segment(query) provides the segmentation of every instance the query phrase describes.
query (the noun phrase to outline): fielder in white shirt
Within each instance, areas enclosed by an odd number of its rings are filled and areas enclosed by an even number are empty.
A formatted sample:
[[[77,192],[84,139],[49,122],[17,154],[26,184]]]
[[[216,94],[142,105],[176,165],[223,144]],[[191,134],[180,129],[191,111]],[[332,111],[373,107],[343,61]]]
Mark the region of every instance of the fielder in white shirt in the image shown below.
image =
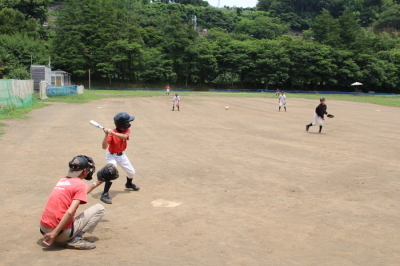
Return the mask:
[[[278,101],[279,101],[279,110],[280,112],[282,105],[284,108],[286,113],[286,96],[284,92],[285,91],[282,91]]]
[[[180,110],[180,98],[178,94],[179,93],[176,93],[173,99],[173,106],[172,111],[174,111],[174,107],[176,106],[179,112]]]

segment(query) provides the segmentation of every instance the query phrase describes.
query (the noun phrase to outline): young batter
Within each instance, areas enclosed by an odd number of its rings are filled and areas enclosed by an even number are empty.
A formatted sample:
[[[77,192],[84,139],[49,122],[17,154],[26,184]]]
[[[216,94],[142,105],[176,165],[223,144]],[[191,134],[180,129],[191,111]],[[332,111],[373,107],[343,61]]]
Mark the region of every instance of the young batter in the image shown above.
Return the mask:
[[[280,96],[279,97],[278,101],[279,103],[279,111],[281,110],[281,106],[285,106],[284,107],[286,113],[286,96],[284,92],[285,91],[282,91]]]
[[[308,131],[310,126],[313,126],[317,124],[319,125],[319,132],[317,133],[321,134],[322,129],[323,125],[324,117],[325,114],[328,114],[326,110],[327,110],[327,108],[326,103],[325,105],[326,99],[324,98],[320,98],[320,103],[316,108],[314,114],[314,121],[306,126],[306,131]]]
[[[115,129],[104,128],[105,136],[102,143],[102,149],[108,149],[106,156],[107,163],[111,163],[122,168],[126,172],[127,176],[127,181],[124,187],[134,189],[132,190],[137,191],[141,188],[132,183],[133,176],[135,175],[135,171],[128,158],[125,153],[127,146],[127,142],[129,139],[131,122],[136,118],[130,115],[125,112],[119,112],[114,118]],[[107,180],[105,183],[104,190],[102,194],[100,200],[110,205],[113,202],[109,196],[109,190],[114,180]]]
[[[179,93],[176,93],[173,99],[173,106],[172,111],[174,111],[174,107],[176,106],[179,112],[180,110],[180,98],[178,94]]]

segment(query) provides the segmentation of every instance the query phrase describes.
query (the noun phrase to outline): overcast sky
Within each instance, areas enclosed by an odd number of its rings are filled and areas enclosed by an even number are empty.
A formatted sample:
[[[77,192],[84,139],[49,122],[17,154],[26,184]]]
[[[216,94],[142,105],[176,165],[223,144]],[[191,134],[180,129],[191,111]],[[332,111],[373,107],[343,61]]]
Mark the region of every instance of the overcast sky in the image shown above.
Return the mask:
[[[226,6],[230,6],[230,7],[234,6],[241,7],[255,7],[256,3],[257,5],[257,0],[220,0],[220,7]],[[218,0],[206,0],[211,6],[218,7]]]

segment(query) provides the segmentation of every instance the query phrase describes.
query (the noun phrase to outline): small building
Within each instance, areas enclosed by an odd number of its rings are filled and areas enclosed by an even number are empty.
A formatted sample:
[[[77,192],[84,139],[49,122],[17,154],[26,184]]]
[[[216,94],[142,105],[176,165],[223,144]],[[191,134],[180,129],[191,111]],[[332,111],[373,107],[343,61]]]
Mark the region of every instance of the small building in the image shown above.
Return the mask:
[[[31,74],[31,78],[34,82],[34,90],[39,91],[39,84],[41,81],[45,81],[49,84],[51,84],[51,69],[49,66],[45,65],[31,65],[30,70]]]
[[[71,75],[73,74],[68,73],[65,71],[58,69],[54,71],[51,71],[51,83],[48,83],[52,85],[66,86],[70,86],[71,84]]]

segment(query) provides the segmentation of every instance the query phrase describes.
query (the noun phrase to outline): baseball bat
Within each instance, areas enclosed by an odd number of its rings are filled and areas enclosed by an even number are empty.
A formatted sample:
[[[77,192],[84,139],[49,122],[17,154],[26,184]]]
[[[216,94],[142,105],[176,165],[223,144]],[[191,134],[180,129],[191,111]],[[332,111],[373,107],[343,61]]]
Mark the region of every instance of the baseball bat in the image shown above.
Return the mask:
[[[101,129],[104,129],[104,127],[100,125],[100,124],[93,120],[92,121],[91,119],[90,124]]]

